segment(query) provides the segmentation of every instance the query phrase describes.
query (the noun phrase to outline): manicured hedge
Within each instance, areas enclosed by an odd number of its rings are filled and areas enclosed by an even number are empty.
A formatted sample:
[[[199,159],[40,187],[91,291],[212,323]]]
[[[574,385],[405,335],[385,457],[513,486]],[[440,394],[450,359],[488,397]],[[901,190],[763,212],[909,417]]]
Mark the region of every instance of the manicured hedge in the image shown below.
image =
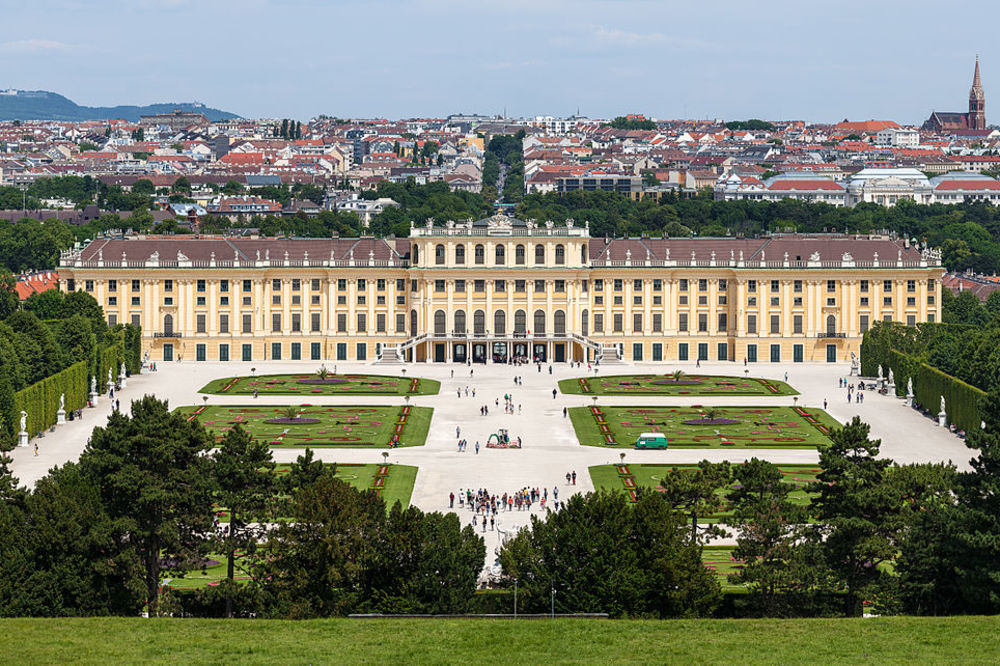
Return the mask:
[[[940,411],[940,397],[945,397],[948,422],[967,432],[975,428],[979,428],[982,420],[978,410],[978,405],[985,392],[970,385],[906,354],[890,349],[888,366],[893,369],[897,395],[905,395],[907,379],[912,377],[915,403],[935,415]]]
[[[111,370],[112,382],[116,381],[120,371],[121,358],[122,354],[121,349],[118,345],[109,345],[98,349],[96,369],[97,388],[99,393],[107,392],[109,387],[107,382],[109,369]]]
[[[60,396],[65,393],[65,408],[67,412],[85,407],[88,399],[88,365],[86,361],[80,361],[59,372],[28,387],[14,394],[15,425],[19,431],[20,411],[27,412],[26,428],[30,438],[56,423]]]

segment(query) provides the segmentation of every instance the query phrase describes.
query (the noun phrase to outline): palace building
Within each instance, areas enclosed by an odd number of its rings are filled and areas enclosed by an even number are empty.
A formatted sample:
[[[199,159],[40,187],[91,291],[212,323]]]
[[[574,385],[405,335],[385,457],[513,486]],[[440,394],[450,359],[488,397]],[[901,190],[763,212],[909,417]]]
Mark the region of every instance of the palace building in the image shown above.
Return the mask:
[[[885,236],[777,235],[758,238],[590,238],[588,226],[540,224],[497,215],[488,219],[413,227],[408,239],[279,239],[209,236],[133,236],[97,239],[60,257],[61,289],[88,291],[103,307],[109,322],[142,326],[144,351],[154,361],[204,361],[323,360],[396,362],[400,359],[447,363],[506,363],[515,358],[559,363],[594,359],[639,361],[716,360],[783,363],[844,361],[859,350],[862,333],[877,319],[914,323],[940,320],[940,255]]]

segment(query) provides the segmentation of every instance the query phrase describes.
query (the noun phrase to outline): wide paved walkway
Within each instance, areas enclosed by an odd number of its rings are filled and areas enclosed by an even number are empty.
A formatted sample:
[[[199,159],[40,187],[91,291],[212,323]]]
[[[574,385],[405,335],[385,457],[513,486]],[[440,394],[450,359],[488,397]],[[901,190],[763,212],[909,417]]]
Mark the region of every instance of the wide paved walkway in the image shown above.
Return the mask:
[[[586,375],[586,366],[578,368],[555,364],[539,373],[534,366],[478,366],[471,368],[457,365],[408,364],[406,376],[430,377],[442,381],[440,395],[411,397],[411,404],[435,408],[426,446],[391,450],[389,462],[419,466],[411,502],[426,511],[447,511],[449,493],[469,488],[486,488],[499,495],[526,487],[559,488],[559,498],[593,489],[587,469],[593,465],[617,463],[621,452],[626,452],[626,462],[694,463],[702,459],[740,461],[755,457],[779,463],[812,463],[818,460],[817,451],[762,449],[670,449],[660,452],[578,446],[569,418],[563,418],[563,407],[593,404],[590,396],[551,394],[559,379]],[[857,415],[871,425],[872,437],[882,439],[882,454],[900,463],[951,461],[967,469],[970,453],[963,441],[903,404],[899,399],[866,391],[864,404],[846,403],[846,390],[838,388],[838,378],[847,375],[847,364],[751,364],[751,375],[782,379],[787,370],[789,383],[801,392],[798,405],[820,407],[826,398],[829,413],[842,423]],[[203,404],[198,389],[215,378],[249,374],[249,363],[199,363],[187,361],[158,364],[158,371],[130,378],[120,397],[125,410],[129,401],[148,393],[169,401],[171,406]],[[32,447],[15,449],[13,469],[23,484],[32,485],[52,467],[79,458],[93,427],[105,424],[111,407],[105,394],[96,408],[84,410],[84,419],[58,427],[38,440],[40,454],[35,458]],[[759,405],[792,404],[792,397],[601,397],[600,405],[650,404]],[[706,362],[697,370],[692,363],[604,366],[597,375],[643,372],[665,373],[677,368],[692,373],[743,375],[742,364]],[[383,449],[348,449],[316,448],[316,457],[329,462],[381,462]],[[402,404],[403,397],[309,396],[311,404]],[[508,428],[513,439],[520,435],[525,445],[522,450],[474,449],[475,440],[483,444],[499,428]],[[254,362],[259,374],[313,371],[319,362]],[[337,371],[399,375],[400,367],[337,363]],[[500,527],[507,531],[528,523],[531,511],[500,514]],[[250,396],[209,396],[208,404],[242,404],[253,400]],[[269,396],[256,399],[258,404],[297,404],[301,396]],[[511,392],[521,414],[503,415],[503,394]],[[301,451],[280,448],[273,453],[278,462],[292,462]],[[497,532],[487,531],[488,563],[499,541]],[[471,444],[466,452],[457,452],[456,426]],[[576,471],[577,486],[567,486],[565,474]],[[480,416],[480,407],[489,404],[490,416]],[[464,522],[471,522],[471,512],[459,512]],[[514,385],[514,375],[523,376],[523,385]]]

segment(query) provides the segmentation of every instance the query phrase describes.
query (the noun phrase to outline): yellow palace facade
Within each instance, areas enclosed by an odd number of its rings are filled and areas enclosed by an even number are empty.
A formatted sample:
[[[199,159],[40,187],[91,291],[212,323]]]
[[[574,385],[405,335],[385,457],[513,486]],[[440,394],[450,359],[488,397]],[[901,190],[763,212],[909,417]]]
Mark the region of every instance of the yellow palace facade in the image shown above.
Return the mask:
[[[540,224],[499,216],[483,220],[414,227],[407,239],[275,239],[236,237],[131,236],[99,239],[60,257],[61,289],[88,291],[101,303],[110,323],[133,323],[143,328],[144,349],[150,360],[234,361],[303,360],[469,363],[506,363],[516,359],[561,363],[594,359],[644,362],[710,360],[786,363],[844,361],[858,351],[862,334],[876,319],[913,323],[940,320],[940,259],[936,253],[891,238],[832,235],[777,235],[760,238],[613,239],[591,238],[587,226]]]

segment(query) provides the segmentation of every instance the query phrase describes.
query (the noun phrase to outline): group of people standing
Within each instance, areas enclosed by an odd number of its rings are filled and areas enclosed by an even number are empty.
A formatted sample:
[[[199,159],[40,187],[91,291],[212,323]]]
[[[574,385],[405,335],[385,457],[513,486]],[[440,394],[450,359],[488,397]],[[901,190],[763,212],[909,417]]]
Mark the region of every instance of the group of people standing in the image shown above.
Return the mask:
[[[449,494],[449,508],[455,508],[456,498],[459,508],[466,508],[473,513],[473,526],[482,525],[485,532],[488,519],[490,528],[494,530],[496,515],[502,512],[530,511],[533,504],[544,510],[549,500],[549,488],[524,488],[517,491],[500,495],[492,494],[487,489],[460,489],[457,495],[453,492]],[[552,501],[550,506],[554,510],[559,510],[558,487],[553,487],[551,491]]]

